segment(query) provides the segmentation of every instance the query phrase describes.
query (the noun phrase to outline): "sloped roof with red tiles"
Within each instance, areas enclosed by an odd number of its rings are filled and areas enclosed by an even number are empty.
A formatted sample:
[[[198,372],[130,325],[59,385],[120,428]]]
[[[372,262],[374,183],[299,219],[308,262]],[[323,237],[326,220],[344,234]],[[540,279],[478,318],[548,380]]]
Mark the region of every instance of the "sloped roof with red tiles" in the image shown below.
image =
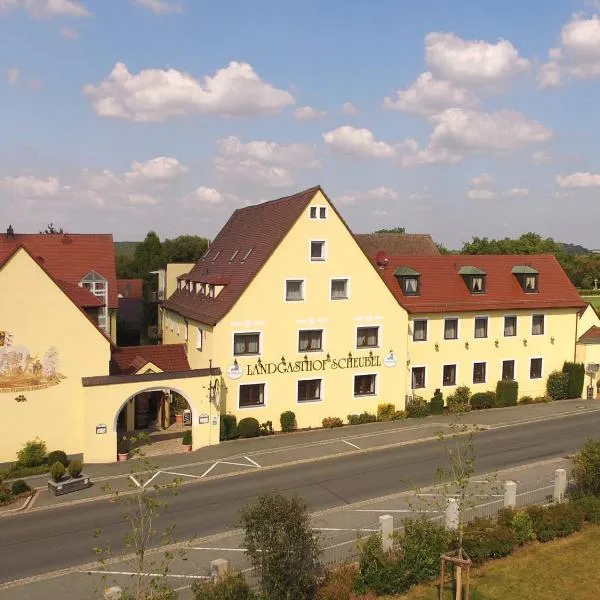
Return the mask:
[[[143,299],[143,279],[139,278],[129,278],[127,279],[117,279],[117,286],[118,296],[121,298],[128,298]]]
[[[87,289],[71,283],[59,280],[56,280],[56,283],[71,300],[73,303],[82,308],[98,308],[103,306],[103,301]]]
[[[400,255],[405,256],[409,255],[432,256],[436,256],[440,255],[439,249],[429,234],[410,234],[388,233],[375,233],[371,234],[355,234],[355,239],[368,256],[375,256],[378,252],[383,251],[390,255]]]
[[[179,372],[191,370],[187,357],[185,349],[185,344],[166,344],[164,345],[149,345],[122,347],[114,348],[112,352],[110,364],[110,375],[130,375],[135,373],[148,363],[152,363],[165,372]]]
[[[387,267],[378,271],[400,304],[410,313],[435,313],[455,311],[469,311],[546,308],[582,308],[586,305],[554,256],[550,255],[445,255],[428,257],[416,256],[391,256]],[[420,294],[416,296],[404,296],[394,272],[400,267],[410,268],[420,274]],[[463,267],[474,267],[486,273],[485,294],[471,294],[459,270]],[[512,269],[519,266],[529,266],[539,272],[538,293],[525,293]]]
[[[188,279],[198,282],[218,281],[224,283],[224,289],[214,298],[193,293],[184,289],[177,290],[163,303],[164,307],[184,316],[209,325],[214,325],[227,314],[287,234],[317,193],[323,190],[318,186],[293,195],[236,210],[214,240],[205,254],[190,271]]]
[[[118,308],[117,287],[114,244],[112,234],[12,234],[0,233],[0,261],[21,245],[57,280],[76,285],[91,271],[95,271],[108,281],[108,308]]]
[[[600,343],[600,327],[596,326],[593,326],[589,329],[578,339],[578,343],[593,344]]]

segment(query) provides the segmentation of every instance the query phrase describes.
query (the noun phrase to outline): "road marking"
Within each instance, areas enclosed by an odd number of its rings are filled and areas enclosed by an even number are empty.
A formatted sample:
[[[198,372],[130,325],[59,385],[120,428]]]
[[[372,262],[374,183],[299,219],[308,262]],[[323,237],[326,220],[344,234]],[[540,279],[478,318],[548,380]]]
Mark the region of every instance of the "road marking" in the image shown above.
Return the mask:
[[[193,550],[208,551],[213,551],[236,552],[245,552],[248,550],[244,548],[230,548],[208,547],[192,547],[189,549]]]
[[[348,445],[360,450],[361,448],[357,445],[344,439],[339,440],[347,444]]]
[[[426,512],[437,513],[443,511],[434,510],[412,509],[354,509],[353,512],[366,512],[389,513],[411,513]]]
[[[249,457],[248,456],[244,456],[244,458],[257,467],[261,468],[260,467],[260,465],[255,461]]]
[[[219,463],[219,461],[218,461],[213,464],[202,474],[200,478],[203,478],[211,472]]]
[[[220,464],[225,464],[235,466],[248,467],[255,466],[247,463],[240,463],[225,461],[219,461]]]
[[[330,531],[341,532],[345,531],[360,532],[366,531],[371,532],[376,532],[380,529],[364,528],[312,528],[313,531],[324,531],[322,532]]]
[[[145,488],[159,475],[162,471],[159,470],[147,481],[144,483],[142,487]]]
[[[172,471],[163,470],[162,473],[167,474],[183,477],[184,477],[197,478],[195,479],[202,478],[199,476],[190,474],[174,472]]]
[[[92,571],[86,571],[87,574],[95,574],[118,575],[131,576],[154,577],[167,577],[185,579],[210,579],[210,576],[196,575],[190,575],[166,573],[142,573],[138,572],[116,571],[90,570]]]
[[[141,485],[133,475],[128,475],[129,478],[138,488],[142,486]]]

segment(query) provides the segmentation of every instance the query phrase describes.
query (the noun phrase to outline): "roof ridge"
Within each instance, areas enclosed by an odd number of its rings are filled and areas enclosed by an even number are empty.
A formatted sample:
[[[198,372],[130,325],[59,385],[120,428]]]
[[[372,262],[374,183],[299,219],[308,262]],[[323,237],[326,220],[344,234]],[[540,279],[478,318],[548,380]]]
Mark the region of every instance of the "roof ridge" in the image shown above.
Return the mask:
[[[300,196],[302,196],[312,192],[316,193],[318,190],[322,190],[321,186],[317,185],[306,189],[299,192],[278,198],[247,206],[236,209],[233,214],[237,212],[242,212],[247,210],[260,208],[265,206],[270,205],[286,200]]]

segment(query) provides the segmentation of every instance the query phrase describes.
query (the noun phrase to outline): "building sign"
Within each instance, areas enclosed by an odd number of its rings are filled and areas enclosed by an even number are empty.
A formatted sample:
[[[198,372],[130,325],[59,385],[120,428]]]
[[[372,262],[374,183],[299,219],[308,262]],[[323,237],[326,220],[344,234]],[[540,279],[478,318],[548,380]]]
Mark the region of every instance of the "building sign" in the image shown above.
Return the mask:
[[[390,351],[390,353],[384,358],[383,362],[386,367],[391,368],[395,367],[397,364],[397,357],[394,352]]]
[[[249,376],[291,373],[305,373],[351,369],[381,367],[382,363],[380,356],[371,356],[355,357],[349,356],[344,358],[320,359],[307,359],[295,361],[264,362],[260,361],[252,365],[246,365],[245,370],[245,374]]]
[[[107,426],[104,424],[98,424],[100,425],[96,425],[96,434],[99,435],[103,435],[107,433]]]
[[[207,414],[201,414],[199,417],[199,424],[208,424],[209,422],[209,415]]]
[[[236,363],[237,364],[232,365],[227,369],[226,373],[229,379],[235,380],[240,378],[243,374],[243,371],[241,367]]]

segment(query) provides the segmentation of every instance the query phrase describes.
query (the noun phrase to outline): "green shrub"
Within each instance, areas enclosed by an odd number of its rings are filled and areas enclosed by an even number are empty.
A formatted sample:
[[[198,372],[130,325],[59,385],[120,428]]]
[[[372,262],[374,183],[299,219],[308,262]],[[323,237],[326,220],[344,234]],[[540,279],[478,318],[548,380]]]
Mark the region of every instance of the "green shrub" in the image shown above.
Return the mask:
[[[471,391],[468,386],[458,386],[453,393],[448,396],[446,403],[449,411],[453,413],[467,412],[470,411],[470,405]]]
[[[191,430],[185,430],[182,439],[182,445],[192,445],[193,439]]]
[[[194,600],[255,600],[257,597],[248,584],[240,572],[230,571],[215,582],[211,581],[195,582],[192,585],[192,592],[194,596]]]
[[[20,479],[16,480],[12,483],[11,490],[12,494],[16,496],[31,491],[31,487],[27,483],[26,481]]]
[[[327,570],[323,581],[320,585],[315,596],[315,600],[347,600],[351,597],[358,571],[358,567],[352,563],[343,563]]]
[[[235,415],[225,414],[220,416],[220,440],[228,440],[237,438],[237,419]]]
[[[366,411],[362,412],[364,413],[358,414],[352,414],[347,416],[349,424],[354,425],[370,423],[377,421],[377,417],[373,414]]]
[[[571,503],[564,502],[546,507],[534,506],[527,507],[526,512],[531,519],[536,537],[541,542],[546,542],[556,538],[568,536],[580,529],[583,524],[585,516],[582,510],[578,507]]]
[[[568,395],[569,377],[568,373],[564,373],[557,371],[553,371],[548,377],[546,385],[546,394],[554,400],[559,400],[566,399]]]
[[[377,421],[389,421],[393,420],[393,418],[396,412],[394,404],[385,403],[383,404],[379,404],[377,408]]]
[[[272,421],[270,421],[270,420],[260,424],[260,434],[261,436],[265,436],[272,435],[274,432]]]
[[[553,400],[550,396],[546,395],[544,396],[539,396],[534,398],[533,401],[534,404],[544,403],[548,403],[553,401]]]
[[[530,516],[524,512],[517,512],[513,517],[510,524],[510,527],[514,533],[516,541],[519,546],[523,545],[535,539],[535,532],[533,527],[533,523]]]
[[[128,454],[130,451],[131,447],[131,443],[130,439],[125,436],[122,436],[118,441],[117,446],[117,450],[118,454]]]
[[[434,415],[438,415],[443,413],[444,405],[444,400],[443,393],[438,389],[436,389],[432,398],[430,402],[430,413]]]
[[[519,399],[518,403],[524,405],[532,404],[534,403],[534,399],[530,396],[524,396]]]
[[[402,420],[407,418],[407,416],[406,411],[402,410],[397,410],[394,414],[392,418],[392,421],[397,421]]]
[[[47,452],[46,444],[38,438],[34,440],[28,441],[21,450],[17,451],[17,462],[19,466],[26,467],[33,467],[42,466],[46,460],[46,450]]]
[[[439,523],[424,518],[416,520],[404,520],[404,533],[399,538],[401,550],[401,560],[407,572],[410,585],[426,582],[439,577],[441,565],[439,557],[449,549],[450,541],[450,533]]]
[[[496,404],[496,393],[492,391],[486,392],[481,392],[473,394],[470,399],[470,404],[472,409],[476,410],[493,408]]]
[[[487,560],[500,557],[506,556],[512,553],[517,544],[516,536],[512,529],[501,524],[496,524],[491,518],[476,518],[465,526],[463,536],[463,545],[464,549],[475,565],[481,564]]]
[[[562,371],[569,375],[567,393],[567,398],[580,398],[582,395],[585,379],[585,367],[583,363],[565,362]]]
[[[6,469],[0,471],[0,478],[7,478],[14,479],[47,473],[49,469],[49,465],[47,464],[35,467],[22,467],[17,463],[13,463]]]
[[[322,424],[323,428],[328,428],[332,429],[337,427],[341,427],[343,426],[343,422],[341,418],[337,417],[327,417],[322,420]]]
[[[70,476],[74,478],[80,477],[83,470],[83,463],[79,460],[72,460],[68,466],[68,471]]]
[[[9,487],[5,484],[0,482],[0,505],[7,504],[13,500],[13,495]]]
[[[411,400],[407,402],[406,407],[406,413],[408,418],[424,418],[429,416],[430,412],[429,403],[423,398],[418,396],[414,396]]]
[[[50,467],[50,474],[53,480],[58,483],[64,477],[66,470],[63,464],[57,461]]]
[[[49,453],[46,459],[47,465],[51,465],[58,461],[62,463],[67,468],[69,461],[65,452],[61,450],[56,450]]]
[[[577,498],[572,501],[573,505],[580,509],[583,513],[586,521],[596,524],[600,524],[600,496],[586,495],[588,496],[582,496]]]
[[[249,438],[258,437],[260,434],[260,426],[258,421],[254,418],[250,417],[245,418],[241,419],[238,425],[238,437],[243,438]]]
[[[582,495],[593,495],[600,496],[600,440],[587,440],[581,450],[574,455],[573,460],[572,475],[574,482],[574,487],[577,494]]]
[[[506,380],[498,380],[496,388],[496,406],[499,407],[516,406],[518,399],[518,383],[517,381],[505,379]]]
[[[281,431],[286,432],[290,432],[297,428],[296,421],[296,416],[294,412],[290,411],[285,411],[281,413],[280,417]]]

